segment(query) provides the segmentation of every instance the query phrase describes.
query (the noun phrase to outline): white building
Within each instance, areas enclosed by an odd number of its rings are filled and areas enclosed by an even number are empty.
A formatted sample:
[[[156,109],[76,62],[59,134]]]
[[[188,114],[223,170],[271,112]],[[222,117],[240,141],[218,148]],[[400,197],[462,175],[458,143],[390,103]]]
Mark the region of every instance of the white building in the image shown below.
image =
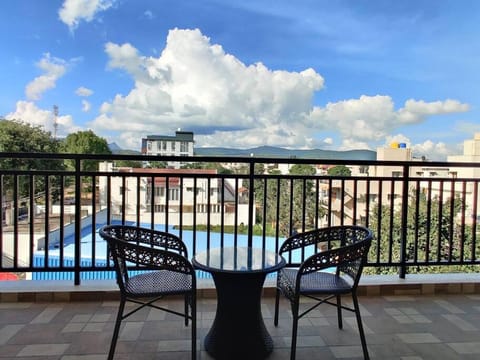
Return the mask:
[[[248,224],[248,197],[241,184],[233,179],[221,179],[214,176],[217,172],[211,169],[176,169],[114,168],[112,163],[100,163],[100,171],[115,172],[122,173],[122,176],[110,176],[110,185],[107,177],[99,177],[99,192],[101,205],[105,205],[107,201],[108,186],[110,186],[110,201],[112,213],[116,215],[124,214],[127,219],[136,220],[138,214],[143,222],[150,222],[153,210],[155,223],[164,224],[168,213],[168,223],[172,225],[180,225],[180,219],[183,225],[189,226],[195,223],[201,225],[220,225],[223,221],[224,225]],[[131,176],[123,176],[126,173],[136,173]]]
[[[141,151],[143,155],[164,156],[194,156],[194,136],[193,132],[177,130],[175,136],[155,135],[149,135],[145,138],[142,138],[142,147]],[[169,162],[168,167],[179,168],[182,164],[178,162]]]

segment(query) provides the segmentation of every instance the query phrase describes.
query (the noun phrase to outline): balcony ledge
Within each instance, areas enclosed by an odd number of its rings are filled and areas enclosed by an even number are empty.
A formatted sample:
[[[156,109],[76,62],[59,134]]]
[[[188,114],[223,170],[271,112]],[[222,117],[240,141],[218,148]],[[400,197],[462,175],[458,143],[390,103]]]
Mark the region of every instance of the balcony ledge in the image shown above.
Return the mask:
[[[404,279],[399,278],[398,275],[366,275],[362,277],[358,290],[360,296],[399,296],[422,295],[459,294],[480,294],[480,273],[448,273],[446,274],[410,274]],[[118,300],[118,288],[114,280],[84,280],[80,285],[76,286],[70,281],[56,280],[34,281],[21,280],[17,281],[1,281],[0,302],[60,302],[100,300],[110,301]],[[210,298],[215,297],[215,288],[212,280],[206,279],[198,279],[198,297]],[[270,278],[265,281],[265,296],[273,296],[275,292],[275,280]]]

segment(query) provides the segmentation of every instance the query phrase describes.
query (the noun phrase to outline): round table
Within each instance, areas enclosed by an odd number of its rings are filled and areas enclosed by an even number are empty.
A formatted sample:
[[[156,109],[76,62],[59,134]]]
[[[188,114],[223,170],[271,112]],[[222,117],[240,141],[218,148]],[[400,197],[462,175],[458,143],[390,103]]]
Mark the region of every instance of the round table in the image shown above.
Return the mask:
[[[261,297],[264,282],[267,274],[278,270],[285,266],[285,259],[274,252],[260,248],[240,247],[226,247],[222,248],[212,248],[197,254],[193,257],[192,262],[195,268],[211,273],[217,292],[217,307],[215,319],[205,339],[204,345],[207,352],[216,359],[264,359],[273,349],[273,341],[265,327],[261,311]]]

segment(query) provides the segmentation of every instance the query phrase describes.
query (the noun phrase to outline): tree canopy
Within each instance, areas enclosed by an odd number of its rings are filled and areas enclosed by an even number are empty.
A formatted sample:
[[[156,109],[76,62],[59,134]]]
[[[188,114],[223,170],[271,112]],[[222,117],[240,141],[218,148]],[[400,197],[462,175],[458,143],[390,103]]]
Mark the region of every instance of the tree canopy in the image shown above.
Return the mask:
[[[333,176],[351,176],[351,170],[347,167],[344,165],[338,165],[328,169],[328,175]]]
[[[34,126],[20,121],[0,119],[0,152],[5,153],[56,153],[58,149],[58,142],[52,137],[50,132],[45,131],[41,126]],[[6,158],[0,159],[0,169],[31,170],[31,169],[44,170],[58,170],[63,169],[63,161],[54,159],[20,158],[14,156]],[[28,177],[19,177],[18,184],[18,189],[22,197],[28,193],[29,181]],[[3,182],[4,187],[9,199],[12,191],[13,181],[13,177],[4,175]],[[45,179],[42,177],[35,177],[35,188],[39,191],[43,190]]]
[[[91,130],[81,131],[70,134],[65,138],[61,145],[61,152],[65,153],[80,154],[111,154],[111,151],[108,146],[106,139],[98,136]],[[82,170],[96,170],[98,161],[92,160],[84,160],[82,163]],[[74,166],[73,162],[69,161],[67,165],[70,169]]]
[[[30,153],[55,153],[58,149],[58,143],[52,138],[51,133],[46,131],[41,126],[34,126],[20,121],[0,119],[0,152],[7,152]]]

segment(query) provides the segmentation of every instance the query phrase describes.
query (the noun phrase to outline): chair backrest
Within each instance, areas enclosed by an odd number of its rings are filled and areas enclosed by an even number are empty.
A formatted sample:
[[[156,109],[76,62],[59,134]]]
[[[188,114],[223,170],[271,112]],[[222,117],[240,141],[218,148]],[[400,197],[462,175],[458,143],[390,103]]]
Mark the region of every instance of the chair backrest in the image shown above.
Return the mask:
[[[125,285],[129,278],[128,267],[136,267],[142,270],[167,270],[189,274],[194,278],[195,274],[193,267],[189,261],[186,245],[174,234],[138,227],[122,225],[106,225],[100,229],[99,233],[101,237],[105,239],[109,246],[110,256],[114,262],[117,280],[121,290],[125,290]]]
[[[352,285],[357,286],[363,267],[367,260],[368,253],[373,238],[373,234],[370,229],[362,226],[335,226],[317,229],[303,233],[296,234],[285,241],[279,250],[280,254],[290,253],[296,250],[308,247],[313,247],[315,253],[307,258],[300,264],[298,274],[301,276],[312,272],[335,267],[338,276],[347,276],[351,278]],[[319,243],[325,243],[326,246],[324,250],[319,248]],[[294,265],[293,261],[291,263],[286,265]]]

